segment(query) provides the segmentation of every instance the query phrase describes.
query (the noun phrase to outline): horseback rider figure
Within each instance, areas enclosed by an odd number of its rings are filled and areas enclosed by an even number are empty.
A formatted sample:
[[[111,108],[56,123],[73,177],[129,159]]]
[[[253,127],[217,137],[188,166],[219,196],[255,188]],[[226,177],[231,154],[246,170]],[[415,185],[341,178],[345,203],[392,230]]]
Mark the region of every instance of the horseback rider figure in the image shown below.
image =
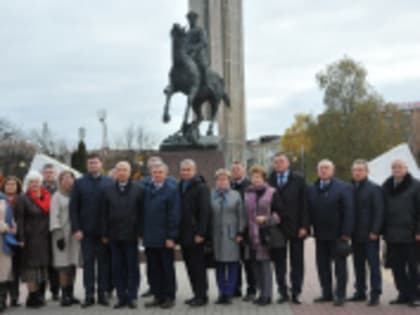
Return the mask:
[[[185,42],[187,54],[194,60],[198,67],[200,71],[201,77],[201,81],[202,85],[207,84],[207,73],[210,66],[209,53],[209,44],[207,34],[203,28],[198,25],[197,21],[199,16],[196,12],[191,11],[186,15],[189,24],[189,28],[186,34],[186,42]]]

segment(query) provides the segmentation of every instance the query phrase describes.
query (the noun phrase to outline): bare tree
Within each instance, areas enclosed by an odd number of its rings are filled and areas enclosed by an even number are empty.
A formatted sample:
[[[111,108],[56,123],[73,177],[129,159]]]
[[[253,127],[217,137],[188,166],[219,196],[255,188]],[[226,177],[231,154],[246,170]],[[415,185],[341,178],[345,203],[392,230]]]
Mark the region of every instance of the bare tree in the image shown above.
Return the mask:
[[[154,135],[151,134],[146,132],[142,126],[138,126],[136,131],[136,135],[137,147],[139,151],[153,148],[156,144],[156,140],[154,136]]]
[[[125,131],[126,148],[130,150],[134,149],[133,148],[133,143],[135,139],[135,129],[133,125],[130,125]]]
[[[123,132],[115,135],[114,138],[114,144],[115,148],[119,149],[132,150],[134,149],[139,151],[153,148],[156,144],[156,141],[154,135],[147,132],[144,129],[140,124],[136,128],[132,125],[128,126]]]

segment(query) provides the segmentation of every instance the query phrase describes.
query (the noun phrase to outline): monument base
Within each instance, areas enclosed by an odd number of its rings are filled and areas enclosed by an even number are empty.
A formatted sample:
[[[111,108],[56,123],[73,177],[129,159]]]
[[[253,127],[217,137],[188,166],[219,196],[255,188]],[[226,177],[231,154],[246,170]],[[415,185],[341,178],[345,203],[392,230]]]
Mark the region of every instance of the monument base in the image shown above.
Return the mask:
[[[217,150],[219,146],[219,136],[200,136],[194,142],[190,141],[183,136],[178,134],[170,136],[163,140],[160,146],[160,151],[174,151],[197,150]]]

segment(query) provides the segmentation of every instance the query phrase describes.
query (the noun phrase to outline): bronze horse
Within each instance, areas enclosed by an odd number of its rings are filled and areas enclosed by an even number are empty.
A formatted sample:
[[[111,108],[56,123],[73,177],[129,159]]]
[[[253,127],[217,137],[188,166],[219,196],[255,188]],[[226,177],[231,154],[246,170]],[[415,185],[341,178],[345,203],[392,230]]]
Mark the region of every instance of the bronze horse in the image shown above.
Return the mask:
[[[172,40],[172,66],[169,75],[169,84],[164,90],[166,97],[166,101],[164,109],[163,120],[167,124],[170,120],[169,107],[171,98],[174,93],[181,92],[187,96],[187,104],[180,132],[189,140],[195,142],[199,136],[199,126],[203,119],[201,111],[202,106],[205,102],[209,102],[211,109],[210,123],[207,131],[207,135],[213,135],[214,124],[220,102],[223,100],[226,106],[230,108],[230,101],[225,89],[225,84],[223,79],[215,72],[209,69],[207,72],[207,78],[204,84],[198,67],[192,57],[188,55],[185,48],[186,30],[178,24],[174,24],[170,33]],[[189,124],[188,121],[190,108],[192,108],[195,114],[194,120]]]

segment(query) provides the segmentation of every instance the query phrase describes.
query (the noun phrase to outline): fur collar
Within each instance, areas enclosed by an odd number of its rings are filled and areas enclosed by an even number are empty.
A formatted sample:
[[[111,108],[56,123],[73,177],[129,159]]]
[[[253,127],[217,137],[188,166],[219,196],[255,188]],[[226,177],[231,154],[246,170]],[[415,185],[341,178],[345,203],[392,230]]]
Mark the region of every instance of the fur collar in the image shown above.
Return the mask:
[[[410,173],[408,173],[403,179],[401,183],[400,183],[396,186],[394,186],[394,179],[392,176],[387,179],[383,185],[384,191],[392,195],[396,195],[403,192],[409,188],[413,181],[413,179]]]

